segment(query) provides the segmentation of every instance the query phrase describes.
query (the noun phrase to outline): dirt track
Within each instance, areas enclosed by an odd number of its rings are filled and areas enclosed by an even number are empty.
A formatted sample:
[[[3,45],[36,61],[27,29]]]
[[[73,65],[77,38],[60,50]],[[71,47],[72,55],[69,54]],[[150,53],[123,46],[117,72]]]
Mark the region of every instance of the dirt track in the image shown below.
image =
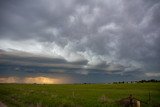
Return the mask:
[[[0,101],[0,107],[7,107],[5,104]]]

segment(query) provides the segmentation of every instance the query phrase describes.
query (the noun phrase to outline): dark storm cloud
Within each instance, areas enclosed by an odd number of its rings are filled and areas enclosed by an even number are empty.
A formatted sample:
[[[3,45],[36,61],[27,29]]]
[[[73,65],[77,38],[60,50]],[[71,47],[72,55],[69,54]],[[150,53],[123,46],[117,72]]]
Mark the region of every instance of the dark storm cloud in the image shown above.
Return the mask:
[[[160,71],[160,46],[160,0],[119,0],[115,1],[109,0],[69,0],[44,0],[26,0],[6,0],[4,1],[0,1],[0,47],[1,51],[6,50],[7,54],[1,56],[1,60],[11,62],[14,60],[19,64],[20,62],[34,64],[49,64],[65,64],[60,66],[70,66],[70,68],[67,72],[76,70],[74,71],[77,73],[89,74],[91,72],[98,72],[100,71],[108,73],[108,72],[125,74],[129,73],[133,76],[139,72],[139,74],[151,73],[152,76]],[[20,53],[16,55],[13,50],[19,51]],[[62,70],[68,69],[66,67]],[[23,56],[21,52],[24,52]],[[25,57],[27,56],[33,56],[31,57]]]
[[[121,65],[115,64],[107,64],[104,62],[94,66],[88,65],[87,64],[87,60],[85,60],[74,62],[69,62],[64,59],[56,58],[50,58],[37,56],[30,54],[32,53],[27,53],[19,51],[14,50],[14,53],[9,52],[2,50],[0,50],[0,70],[1,70],[0,74],[3,75],[7,74],[12,75],[19,75],[23,76],[29,74],[35,75],[38,74],[77,74],[86,75],[90,73],[94,74],[96,73],[107,74],[107,72],[111,72],[109,73],[115,72],[113,73],[122,72],[125,68],[125,67]],[[16,55],[15,53],[16,51]]]
[[[40,56],[37,55],[37,56],[30,53],[27,53],[19,51],[14,50],[15,53],[16,51],[16,54],[12,52],[8,52],[3,50],[0,50],[0,62],[2,66],[2,64],[7,65],[12,65],[29,66],[36,66],[38,67],[43,66],[41,67],[59,68],[68,69],[66,68],[73,69],[81,69],[82,67],[82,66],[87,64],[87,60],[83,60],[74,62],[69,62],[64,59],[60,58],[52,58]]]
[[[80,65],[85,65],[87,64],[87,60],[83,60],[74,62],[68,62],[64,59],[60,58],[52,58],[40,56],[37,56],[30,53],[27,53],[19,51],[13,50],[18,53],[14,54],[10,52],[7,52],[3,50],[0,50],[0,57],[1,61],[14,61],[12,62],[17,61],[24,62],[22,61],[28,62],[33,64],[35,62],[39,63],[54,64],[65,64]]]

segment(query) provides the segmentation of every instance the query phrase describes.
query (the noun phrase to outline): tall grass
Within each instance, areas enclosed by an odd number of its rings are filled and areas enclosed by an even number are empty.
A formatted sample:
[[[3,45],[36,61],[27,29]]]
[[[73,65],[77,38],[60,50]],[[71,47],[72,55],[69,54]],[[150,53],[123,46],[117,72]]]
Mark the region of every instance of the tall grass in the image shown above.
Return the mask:
[[[36,107],[36,106],[43,107],[94,107],[117,107],[116,101],[120,100],[120,99],[128,97],[131,93],[135,98],[142,100],[140,101],[148,102],[149,96],[149,91],[151,95],[151,98],[150,105],[143,104],[142,103],[143,107],[154,106],[158,105],[158,104],[160,100],[160,83],[136,83],[134,84],[69,84],[53,85],[45,84],[41,85],[35,84],[0,84],[0,100],[10,107],[29,107],[27,106]]]

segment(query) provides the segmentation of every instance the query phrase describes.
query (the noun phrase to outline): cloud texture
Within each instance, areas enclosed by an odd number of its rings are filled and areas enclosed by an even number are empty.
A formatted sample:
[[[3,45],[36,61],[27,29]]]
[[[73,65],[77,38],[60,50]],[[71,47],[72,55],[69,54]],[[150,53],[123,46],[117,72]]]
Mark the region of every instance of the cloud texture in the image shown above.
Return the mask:
[[[96,82],[125,80],[129,80],[128,77],[132,80],[140,79],[140,77],[147,78],[151,77],[155,78],[159,78],[160,66],[159,67],[160,59],[160,12],[160,4],[159,0],[118,0],[114,1],[110,0],[60,0],[26,0],[6,0],[0,2],[0,62],[1,76],[12,75],[27,75],[28,72],[32,72],[32,75],[37,75],[43,71],[43,75],[47,75],[54,71],[56,75],[76,78],[80,76],[78,81],[87,81],[91,82],[98,75],[103,78],[102,81],[99,77]],[[22,74],[17,74],[13,72],[17,66],[21,69]],[[26,66],[34,69],[33,71],[25,70]],[[117,74],[122,78],[116,78]],[[38,70],[42,67],[45,70]]]

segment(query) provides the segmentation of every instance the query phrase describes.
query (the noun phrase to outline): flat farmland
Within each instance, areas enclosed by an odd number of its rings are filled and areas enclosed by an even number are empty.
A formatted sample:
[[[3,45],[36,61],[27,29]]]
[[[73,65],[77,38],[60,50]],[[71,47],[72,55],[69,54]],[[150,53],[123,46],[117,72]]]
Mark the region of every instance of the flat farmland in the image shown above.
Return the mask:
[[[132,94],[132,96],[141,101],[141,107],[159,107],[160,101],[160,83],[125,83],[123,84],[0,84],[0,101],[2,102],[9,107],[118,107],[120,106],[116,103],[121,99],[126,98],[131,94]]]

